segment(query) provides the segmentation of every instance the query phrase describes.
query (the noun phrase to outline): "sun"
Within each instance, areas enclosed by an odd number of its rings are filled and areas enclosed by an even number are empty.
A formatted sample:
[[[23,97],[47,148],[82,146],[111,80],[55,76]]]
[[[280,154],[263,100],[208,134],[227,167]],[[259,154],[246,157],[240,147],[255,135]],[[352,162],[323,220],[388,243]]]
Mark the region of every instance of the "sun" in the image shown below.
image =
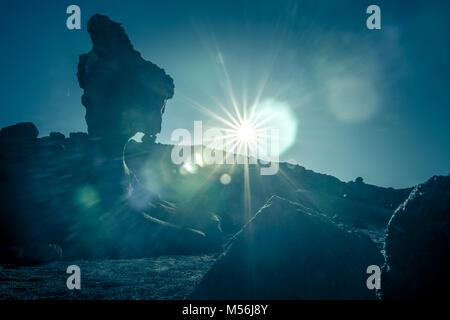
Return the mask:
[[[255,128],[252,123],[248,120],[243,120],[240,124],[236,131],[236,135],[238,140],[241,142],[246,144],[251,143],[255,141],[257,137],[257,133]]]

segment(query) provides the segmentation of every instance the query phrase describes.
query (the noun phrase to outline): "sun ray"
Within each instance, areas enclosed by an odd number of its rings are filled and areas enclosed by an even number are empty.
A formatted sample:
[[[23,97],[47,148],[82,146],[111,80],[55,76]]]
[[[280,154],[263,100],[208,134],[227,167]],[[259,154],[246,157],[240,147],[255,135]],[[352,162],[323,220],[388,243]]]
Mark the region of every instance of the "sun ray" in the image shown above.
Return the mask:
[[[181,97],[187,101],[195,108],[198,110],[211,116],[215,119],[233,128],[238,129],[238,126],[229,121],[213,112],[204,106],[190,98],[181,94],[180,95]]]
[[[225,63],[223,56],[221,52],[218,47],[217,42],[214,36],[213,35],[213,39],[216,49],[217,55],[219,58],[220,65],[225,78],[226,85],[228,92],[228,97],[230,98],[236,114],[240,123],[243,120],[237,103],[233,89],[233,88]]]

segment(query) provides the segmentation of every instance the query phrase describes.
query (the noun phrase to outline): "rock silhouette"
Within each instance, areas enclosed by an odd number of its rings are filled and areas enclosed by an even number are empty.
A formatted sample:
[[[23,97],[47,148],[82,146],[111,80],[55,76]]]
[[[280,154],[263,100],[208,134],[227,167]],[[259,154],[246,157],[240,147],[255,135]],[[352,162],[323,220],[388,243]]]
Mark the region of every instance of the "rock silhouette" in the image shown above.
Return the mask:
[[[25,122],[23,123],[19,123],[15,125],[9,126],[1,129],[0,134],[0,142],[5,143],[9,142],[12,143],[18,143],[35,140],[39,134],[38,130],[33,123],[29,122]]]
[[[217,235],[221,231],[211,222],[206,233],[195,229],[190,225],[177,223],[180,209],[162,200],[157,194],[140,184],[135,175],[129,172],[122,155],[131,136],[138,132],[145,133],[145,152],[151,153],[156,135],[160,130],[166,100],[173,96],[174,86],[172,78],[156,65],[143,59],[131,44],[121,25],[97,13],[87,22],[93,45],[92,51],[79,57],[78,76],[80,85],[84,90],[82,101],[86,109],[87,134],[82,132],[73,133],[67,138],[63,135],[55,132],[46,137],[38,138],[38,129],[31,123],[22,123],[2,129],[0,133],[0,186],[2,205],[1,212],[0,261],[43,262],[53,255],[49,248],[60,247],[66,259],[85,258],[124,258],[148,256],[162,254],[187,254],[217,250],[221,244]],[[164,221],[170,217],[176,217],[170,221]]]
[[[98,141],[105,153],[119,154],[127,140],[137,132],[145,133],[147,139],[154,141],[161,128],[161,123],[166,101],[174,95],[174,86],[172,78],[162,69],[149,61],[145,61],[133,47],[124,30],[120,24],[112,21],[108,17],[96,14],[88,21],[87,28],[92,40],[93,46],[92,51],[79,57],[78,78],[80,86],[84,91],[81,101],[86,108],[86,120],[90,139]]]
[[[357,232],[351,232],[341,229],[324,217],[302,205],[274,196],[269,200],[231,241],[229,247],[213,266],[193,293],[190,298],[209,299],[375,299],[375,293],[366,288],[366,268],[370,265],[379,265],[382,260],[380,252],[368,237]]]
[[[408,198],[395,211],[387,227],[387,234],[385,246],[385,255],[386,261],[382,278],[382,291],[384,299],[399,299],[442,298],[447,296],[448,286],[450,282],[450,259],[449,255],[450,249],[450,177],[436,176],[426,182],[414,188]]]

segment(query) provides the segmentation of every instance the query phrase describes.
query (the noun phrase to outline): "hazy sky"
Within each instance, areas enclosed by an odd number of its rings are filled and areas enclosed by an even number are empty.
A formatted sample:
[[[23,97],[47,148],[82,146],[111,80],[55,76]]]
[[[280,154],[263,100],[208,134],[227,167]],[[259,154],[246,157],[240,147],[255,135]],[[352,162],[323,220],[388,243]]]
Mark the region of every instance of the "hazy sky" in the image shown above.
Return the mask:
[[[283,109],[282,126],[291,128],[291,145],[280,158],[298,163],[312,170],[333,175],[345,181],[362,176],[366,182],[384,186],[403,187],[423,182],[433,174],[450,174],[450,90],[448,81],[450,69],[450,38],[449,1],[232,1],[192,1],[118,1],[43,1],[1,0],[0,5],[0,34],[2,41],[0,56],[0,127],[23,121],[33,121],[43,136],[54,130],[62,132],[86,131],[81,95],[76,76],[78,55],[90,51],[91,44],[86,28],[87,19],[95,13],[104,14],[123,25],[134,46],[145,58],[157,64],[175,79],[175,97],[168,102],[159,141],[169,143],[172,130],[179,128],[192,129],[194,119],[213,124],[210,116],[193,107],[193,101],[222,116],[218,103],[231,108],[230,92],[226,80],[227,73],[238,103],[252,103],[265,82],[260,101],[273,107]],[[69,31],[66,27],[66,7],[71,4],[80,5],[82,15],[82,29]],[[372,3],[381,7],[382,30],[366,29],[366,9]]]

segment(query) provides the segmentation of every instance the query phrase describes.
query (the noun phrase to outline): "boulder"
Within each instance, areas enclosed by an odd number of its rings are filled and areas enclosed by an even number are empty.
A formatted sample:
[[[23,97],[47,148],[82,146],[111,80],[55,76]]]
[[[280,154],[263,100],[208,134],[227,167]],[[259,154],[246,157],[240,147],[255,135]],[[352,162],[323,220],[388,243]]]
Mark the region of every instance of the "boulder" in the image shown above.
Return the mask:
[[[59,132],[51,132],[49,136],[53,139],[56,140],[63,141],[65,139],[65,135]]]
[[[267,202],[245,226],[233,237],[225,251],[212,267],[191,295],[192,299],[376,299],[375,293],[366,287],[367,276],[366,271],[369,265],[380,265],[383,257],[367,236],[341,229],[324,217],[298,203],[291,202],[273,195]]]
[[[25,122],[21,123],[17,123],[17,124],[5,127],[0,130],[0,141],[9,140],[13,140],[17,142],[29,141],[36,139],[39,133],[38,129],[36,127],[33,123],[29,122]]]
[[[0,129],[0,160],[5,160],[9,163],[22,162],[28,160],[33,153],[36,140],[39,133],[38,130],[32,122],[23,122]]]
[[[385,243],[385,263],[382,276],[382,293],[383,299],[407,299],[440,298],[448,296],[448,286],[450,282],[450,197],[450,176],[435,176],[426,182],[414,188],[405,202],[397,208],[387,226],[387,235]]]

